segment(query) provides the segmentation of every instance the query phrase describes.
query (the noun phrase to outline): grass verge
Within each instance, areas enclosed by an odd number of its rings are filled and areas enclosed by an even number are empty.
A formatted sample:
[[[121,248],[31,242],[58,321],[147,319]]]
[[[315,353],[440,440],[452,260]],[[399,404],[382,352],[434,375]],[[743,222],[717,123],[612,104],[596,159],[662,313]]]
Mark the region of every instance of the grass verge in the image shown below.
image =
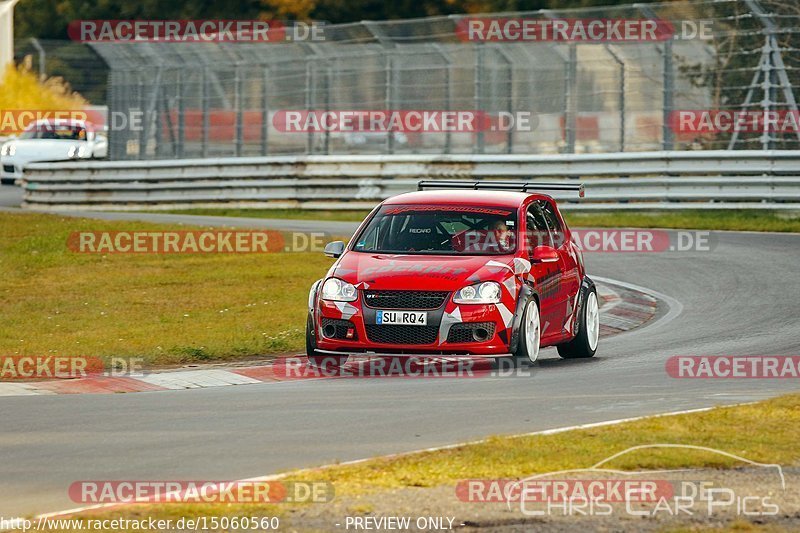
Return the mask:
[[[312,210],[290,209],[244,209],[222,208],[218,209],[210,208],[197,208],[191,209],[159,211],[159,213],[167,213],[206,216],[216,216],[244,218],[257,218],[299,220],[340,221],[353,222],[361,222],[369,214],[369,210]]]
[[[597,213],[565,210],[563,213],[569,225],[575,227],[625,227],[749,231],[800,232],[800,212],[781,212],[766,210],[728,210],[710,211],[696,210],[674,211],[614,211]],[[190,209],[169,212],[179,214],[261,218],[361,222],[369,211],[314,211],[271,209]]]
[[[312,282],[323,275],[332,261],[318,252],[249,254],[81,254],[67,250],[67,236],[74,231],[149,231],[187,228],[183,226],[158,225],[136,222],[112,222],[47,215],[0,213],[0,270],[4,275],[0,288],[0,355],[53,355],[143,357],[146,365],[164,365],[260,356],[299,349],[303,344],[308,290]]]
[[[522,478],[535,474],[574,468],[585,468],[616,453],[640,444],[669,443],[709,447],[744,457],[753,461],[797,466],[800,456],[796,444],[800,438],[800,393],[747,405],[716,408],[706,412],[644,419],[612,426],[577,430],[557,434],[514,437],[493,437],[484,442],[439,451],[425,452],[391,458],[378,458],[354,465],[340,466],[300,473],[292,478],[304,481],[325,481],[334,483],[336,498],[355,501],[361,496],[408,488],[421,489],[453,485],[464,479]],[[101,512],[99,517],[140,516],[176,517],[183,516],[252,516],[276,514],[288,516],[299,510],[297,504],[243,505],[157,505],[137,506]],[[625,455],[606,466],[623,470],[691,468],[729,469],[742,465],[735,460],[707,452],[675,449],[640,451]],[[293,527],[303,530],[301,523],[291,523]],[[701,531],[720,531],[712,526]],[[752,530],[741,524],[744,531]]]

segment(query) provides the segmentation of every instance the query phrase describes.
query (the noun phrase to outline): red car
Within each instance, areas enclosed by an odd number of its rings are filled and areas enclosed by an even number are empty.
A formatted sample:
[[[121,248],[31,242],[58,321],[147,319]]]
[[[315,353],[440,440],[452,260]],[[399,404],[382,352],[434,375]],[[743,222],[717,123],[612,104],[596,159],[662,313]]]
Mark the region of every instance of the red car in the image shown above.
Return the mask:
[[[342,364],[349,355],[452,355],[513,356],[528,363],[536,360],[541,347],[556,346],[562,358],[591,358],[597,350],[599,331],[598,299],[594,283],[585,273],[581,252],[575,244],[553,198],[538,191],[565,190],[583,191],[580,185],[503,182],[470,182],[420,181],[419,191],[391,197],[375,208],[362,223],[347,246],[341,240],[327,244],[325,254],[336,259],[324,279],[317,281],[310,290],[306,340],[309,364]]]

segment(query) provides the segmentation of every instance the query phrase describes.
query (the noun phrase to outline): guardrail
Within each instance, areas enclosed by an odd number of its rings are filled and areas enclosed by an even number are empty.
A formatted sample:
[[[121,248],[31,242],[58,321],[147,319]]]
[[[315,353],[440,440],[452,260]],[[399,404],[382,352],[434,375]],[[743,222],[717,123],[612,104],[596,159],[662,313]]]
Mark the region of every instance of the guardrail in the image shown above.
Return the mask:
[[[570,193],[553,193],[554,197],[565,202],[563,207],[584,209],[689,208],[745,208],[800,209],[800,151],[701,151],[563,155],[490,155],[300,156],[120,162],[76,162],[31,164],[24,170],[24,207],[55,210],[131,210],[200,207],[289,207],[313,209],[367,208],[387,197],[415,189],[419,179],[482,179],[561,178],[573,183],[578,179],[585,184],[586,197],[580,200]]]

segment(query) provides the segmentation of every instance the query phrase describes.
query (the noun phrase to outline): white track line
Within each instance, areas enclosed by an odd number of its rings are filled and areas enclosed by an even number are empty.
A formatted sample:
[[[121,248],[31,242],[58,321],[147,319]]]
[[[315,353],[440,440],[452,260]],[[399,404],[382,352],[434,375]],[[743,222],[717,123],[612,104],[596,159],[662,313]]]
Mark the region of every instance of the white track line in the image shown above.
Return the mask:
[[[304,474],[310,472],[342,466],[348,466],[362,463],[376,459],[392,459],[430,452],[447,450],[463,446],[480,444],[488,442],[488,438],[422,449],[412,451],[358,459],[349,461],[323,465],[316,467],[296,470],[279,474],[274,474],[232,481],[236,483],[274,481]],[[700,408],[626,418],[600,422],[569,426],[513,435],[505,435],[506,438],[522,438],[532,436],[557,434],[570,431],[577,430],[610,426],[634,421],[710,411],[716,407]],[[81,507],[38,515],[33,519],[36,520],[76,514],[88,511],[118,507],[131,504],[108,503]],[[758,403],[756,401],[723,406],[723,408],[733,407]],[[22,521],[22,517],[10,520]]]

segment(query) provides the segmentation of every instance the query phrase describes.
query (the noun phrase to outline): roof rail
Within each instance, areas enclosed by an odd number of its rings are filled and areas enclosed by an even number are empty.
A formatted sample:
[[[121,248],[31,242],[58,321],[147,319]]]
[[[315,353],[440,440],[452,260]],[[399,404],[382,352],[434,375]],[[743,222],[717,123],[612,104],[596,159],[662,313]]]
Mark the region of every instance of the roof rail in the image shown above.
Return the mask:
[[[503,181],[495,180],[473,181],[445,180],[423,180],[418,182],[418,190],[433,189],[458,189],[491,190],[519,191],[524,192],[553,191],[574,191],[578,192],[580,198],[584,197],[584,188],[583,184],[553,183],[530,181]]]

